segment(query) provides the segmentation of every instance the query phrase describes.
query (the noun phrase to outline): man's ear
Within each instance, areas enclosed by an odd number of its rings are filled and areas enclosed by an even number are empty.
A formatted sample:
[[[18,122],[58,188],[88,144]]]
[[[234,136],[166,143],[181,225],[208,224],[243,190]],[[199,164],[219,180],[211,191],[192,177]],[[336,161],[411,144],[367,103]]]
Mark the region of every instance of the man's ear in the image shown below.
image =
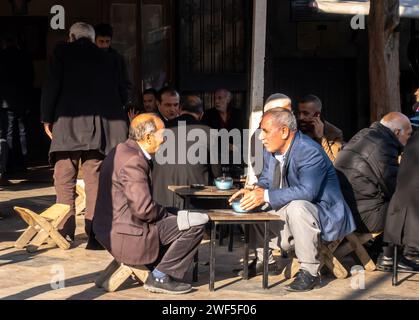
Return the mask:
[[[284,126],[281,130],[282,130],[282,139],[285,140],[289,138],[290,134],[290,130],[289,128]]]
[[[145,141],[147,145],[151,145],[152,143],[152,139],[151,134],[147,134],[145,138]]]
[[[395,128],[394,133],[396,136],[397,137],[399,137],[401,133],[401,130],[400,129],[396,129]]]

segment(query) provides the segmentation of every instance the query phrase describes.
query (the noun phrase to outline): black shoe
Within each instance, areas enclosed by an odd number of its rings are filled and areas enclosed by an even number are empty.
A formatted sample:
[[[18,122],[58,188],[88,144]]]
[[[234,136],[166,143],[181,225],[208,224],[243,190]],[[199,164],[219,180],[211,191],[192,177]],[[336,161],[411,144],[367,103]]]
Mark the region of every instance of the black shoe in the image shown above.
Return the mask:
[[[177,281],[166,275],[165,277],[161,279],[155,278],[153,274],[150,272],[144,285],[144,288],[149,291],[154,293],[175,294],[185,294],[191,291],[193,287],[189,284]]]
[[[383,255],[380,255],[377,261],[377,262],[376,266],[377,270],[385,272],[392,272],[393,270],[393,266],[394,262],[392,257],[387,257]],[[414,271],[419,271],[419,265],[403,257],[402,257],[398,260],[398,264],[397,267],[399,271],[407,271],[405,272]]]
[[[419,256],[417,255],[407,255],[404,257],[407,261],[409,265],[410,264],[419,265]]]
[[[249,264],[248,269],[248,277],[251,278],[263,274],[263,263],[259,261],[255,260],[254,260]],[[276,262],[268,265],[268,275],[273,276],[279,275],[281,273]],[[244,271],[242,268],[238,273],[239,276],[243,277],[244,275]]]
[[[106,250],[95,238],[89,237],[87,244],[85,249],[88,250]]]
[[[320,287],[320,277],[318,276],[313,276],[307,271],[303,269],[299,269],[301,270],[297,273],[295,280],[290,284],[284,287],[287,291],[296,292],[304,292],[311,291],[312,289]]]
[[[72,235],[64,233],[63,230],[58,230],[58,231],[70,244],[74,243],[75,239],[75,235],[73,233]]]
[[[12,184],[11,182],[2,176],[0,176],[0,186],[6,187],[7,186],[11,186]]]

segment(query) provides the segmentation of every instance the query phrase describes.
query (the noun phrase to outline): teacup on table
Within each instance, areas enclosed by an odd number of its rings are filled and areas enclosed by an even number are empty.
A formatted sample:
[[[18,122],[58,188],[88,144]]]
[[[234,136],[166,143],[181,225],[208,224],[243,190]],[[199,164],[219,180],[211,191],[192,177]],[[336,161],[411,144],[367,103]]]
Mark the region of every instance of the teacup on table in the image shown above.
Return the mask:
[[[218,190],[229,190],[233,188],[233,178],[229,177],[219,177],[214,180],[215,184]]]
[[[240,197],[236,199],[235,199],[231,204],[233,211],[237,213],[251,213],[255,210],[245,210],[241,208],[240,202],[242,198]]]

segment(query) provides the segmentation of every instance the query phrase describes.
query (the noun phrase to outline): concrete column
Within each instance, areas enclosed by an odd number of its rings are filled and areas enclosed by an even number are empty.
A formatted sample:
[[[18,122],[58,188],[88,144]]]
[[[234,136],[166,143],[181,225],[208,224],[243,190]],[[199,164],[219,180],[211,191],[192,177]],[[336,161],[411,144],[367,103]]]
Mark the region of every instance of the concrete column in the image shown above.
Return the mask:
[[[248,158],[247,184],[254,184],[257,180],[255,173],[258,174],[258,172],[262,163],[261,159],[253,160],[251,154],[255,147],[254,143],[257,141],[257,136],[255,137],[256,130],[259,126],[261,118],[263,114],[264,82],[265,59],[266,45],[266,30],[267,8],[267,0],[254,0],[253,15],[252,46],[251,77],[250,91],[249,134],[248,147],[249,145],[247,160]],[[256,154],[254,155],[261,157],[260,151],[256,149]]]

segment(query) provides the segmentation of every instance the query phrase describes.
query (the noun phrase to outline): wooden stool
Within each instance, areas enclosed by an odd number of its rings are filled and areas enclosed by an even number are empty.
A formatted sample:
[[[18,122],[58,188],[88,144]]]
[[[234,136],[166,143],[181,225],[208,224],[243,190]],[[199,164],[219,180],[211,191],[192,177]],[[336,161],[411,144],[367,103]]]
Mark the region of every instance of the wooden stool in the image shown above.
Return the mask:
[[[95,281],[96,287],[102,288],[108,292],[114,292],[131,276],[135,277],[135,279],[139,281],[140,284],[144,284],[149,274],[149,270],[145,267],[130,267],[123,264],[119,263],[114,259],[100,275],[98,279]]]
[[[26,247],[27,252],[34,252],[45,242],[50,239],[62,249],[66,250],[70,248],[70,244],[57,230],[58,227],[63,220],[69,216],[70,206],[62,204],[55,204],[40,214],[37,214],[29,209],[18,207],[14,207],[14,209],[29,226],[15,243],[15,247],[19,249]]]
[[[86,196],[84,187],[81,182],[83,181],[81,180],[77,180],[76,188],[76,192],[77,196],[75,202],[75,209],[76,215],[81,215],[84,210],[86,207]]]
[[[363,245],[370,240],[377,238],[381,233],[365,233],[361,234],[357,233],[353,233],[346,236],[347,242],[343,244],[336,250],[335,254],[338,259],[341,259],[353,252],[355,253],[363,265],[366,271],[371,272],[376,270],[376,266],[366,250]]]
[[[320,250],[321,263],[319,270],[321,270],[325,264],[327,268],[332,271],[336,278],[340,279],[344,279],[348,276],[348,272],[336,257],[334,253],[337,248],[342,241],[338,240],[326,244],[322,244]],[[294,278],[298,272],[300,268],[300,264],[296,258],[293,258],[291,262],[284,269],[283,273],[286,279]]]
[[[344,238],[348,241],[342,244],[340,240],[325,244],[322,245],[320,252],[322,259],[320,270],[325,264],[328,269],[332,271],[336,278],[341,279],[345,279],[348,275],[348,271],[343,266],[340,261],[345,257],[354,252],[362,263],[366,271],[371,272],[376,270],[376,266],[363,245],[370,240],[377,238],[382,233],[367,233],[363,234],[355,233],[351,233]],[[283,272],[286,278],[291,278],[295,276],[299,269],[299,265],[298,260],[294,258],[286,267]]]

